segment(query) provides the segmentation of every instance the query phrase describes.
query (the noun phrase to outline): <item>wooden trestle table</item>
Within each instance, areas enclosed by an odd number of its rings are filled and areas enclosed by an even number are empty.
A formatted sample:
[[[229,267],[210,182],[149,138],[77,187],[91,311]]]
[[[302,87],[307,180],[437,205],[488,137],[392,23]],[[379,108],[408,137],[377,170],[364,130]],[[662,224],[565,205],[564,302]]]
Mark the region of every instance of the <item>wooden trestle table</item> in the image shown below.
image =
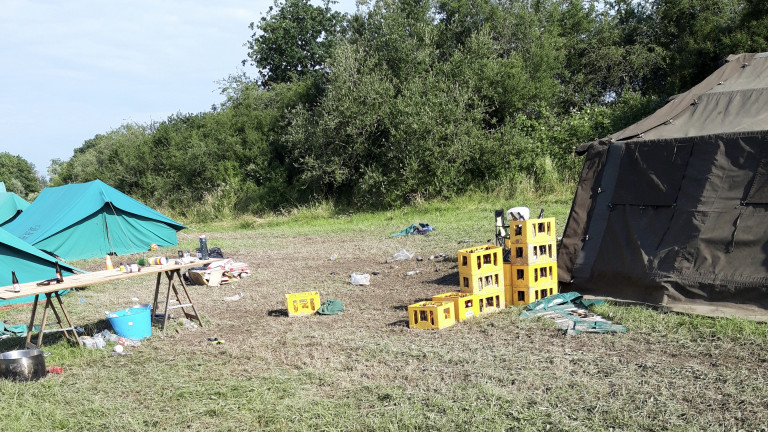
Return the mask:
[[[147,266],[141,268],[139,272],[128,273],[122,272],[118,269],[106,270],[77,274],[64,277],[64,282],[41,286],[34,282],[20,284],[20,292],[14,292],[12,286],[0,287],[0,299],[7,300],[35,295],[31,315],[26,337],[26,348],[33,349],[41,347],[44,334],[50,332],[63,332],[66,338],[80,345],[80,340],[59,292],[63,290],[82,288],[94,285],[132,278],[156,274],[156,284],[151,313],[152,321],[156,318],[159,305],[164,304],[162,316],[162,330],[164,330],[167,322],[169,309],[181,308],[186,318],[196,320],[202,328],[202,322],[192,301],[182,277],[181,271],[189,268],[205,266],[218,259],[207,259],[182,264],[178,264],[172,261],[165,265]],[[36,343],[32,342],[32,337],[39,299],[42,294],[46,300],[42,316],[42,320]],[[49,308],[53,313],[59,328],[46,329]],[[165,291],[165,301],[160,297],[161,283],[163,274],[167,281],[167,287]],[[177,303],[170,306],[172,291]],[[186,308],[192,309],[190,313]]]

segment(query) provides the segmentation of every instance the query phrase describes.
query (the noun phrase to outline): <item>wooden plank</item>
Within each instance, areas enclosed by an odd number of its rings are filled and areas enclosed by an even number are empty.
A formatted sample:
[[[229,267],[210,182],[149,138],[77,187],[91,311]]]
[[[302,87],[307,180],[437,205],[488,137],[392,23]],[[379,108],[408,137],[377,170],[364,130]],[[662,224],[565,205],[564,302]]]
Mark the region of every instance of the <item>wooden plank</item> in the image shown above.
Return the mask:
[[[142,267],[141,272],[131,273],[123,273],[119,269],[105,270],[65,276],[63,283],[53,284],[45,286],[38,286],[37,281],[20,284],[20,292],[14,292],[12,286],[0,287],[0,300],[7,300],[29,296],[56,292],[62,290],[80,288],[100,284],[170,271],[192,268],[207,265],[220,259],[209,259],[207,260],[199,260],[191,263],[181,264],[170,263],[166,265]]]

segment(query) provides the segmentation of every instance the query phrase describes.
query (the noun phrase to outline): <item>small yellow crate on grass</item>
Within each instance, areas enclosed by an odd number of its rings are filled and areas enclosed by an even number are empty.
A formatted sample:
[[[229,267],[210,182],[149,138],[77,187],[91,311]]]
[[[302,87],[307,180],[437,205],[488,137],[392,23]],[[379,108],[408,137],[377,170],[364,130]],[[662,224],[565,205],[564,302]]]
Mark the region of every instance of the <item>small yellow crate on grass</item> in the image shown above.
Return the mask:
[[[478,299],[479,313],[482,314],[500,311],[506,307],[505,291],[502,287],[501,289],[487,290],[479,294],[478,295]]]
[[[456,318],[453,301],[425,301],[408,306],[409,328],[425,329],[429,330],[436,329],[442,329],[456,324]]]
[[[479,299],[477,294],[454,292],[445,293],[437,295],[432,298],[433,301],[454,301],[454,309],[457,321],[460,322],[479,315]]]
[[[558,285],[557,281],[552,281],[545,284],[542,284],[535,287],[519,288],[510,287],[505,288],[507,300],[507,304],[516,306],[525,305],[537,301],[554,294],[559,294]]]
[[[506,248],[512,249],[514,244],[520,244],[533,243],[538,244],[547,242],[556,241],[555,218],[543,218],[541,219],[533,219],[522,221],[510,221],[509,232],[509,238],[505,239]]]
[[[319,293],[315,291],[309,291],[311,292],[290,293],[285,295],[286,297],[286,303],[289,317],[293,317],[313,314],[321,307]]]
[[[540,243],[524,243],[511,245],[509,261],[515,265],[528,265],[545,264],[555,262],[557,258],[556,245],[556,240]]]

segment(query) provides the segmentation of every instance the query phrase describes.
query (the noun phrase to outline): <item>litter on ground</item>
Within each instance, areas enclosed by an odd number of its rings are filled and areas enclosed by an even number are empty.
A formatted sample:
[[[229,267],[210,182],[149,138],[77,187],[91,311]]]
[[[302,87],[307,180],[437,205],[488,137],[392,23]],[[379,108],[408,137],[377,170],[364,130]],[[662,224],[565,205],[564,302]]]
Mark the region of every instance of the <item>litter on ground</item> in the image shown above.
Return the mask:
[[[387,263],[389,263],[402,260],[409,260],[413,257],[414,253],[415,252],[408,252],[404,249],[402,249],[402,250],[394,254],[393,257],[387,260]]]
[[[340,300],[330,299],[322,303],[321,307],[317,311],[317,313],[323,315],[334,315],[345,311],[344,304]]]
[[[430,224],[424,223],[419,222],[418,224],[412,224],[407,228],[399,232],[393,233],[392,236],[402,236],[414,234],[425,234],[429,232],[434,231],[434,229]]]
[[[588,310],[589,306],[603,303],[603,301],[587,301],[577,292],[568,292],[570,293],[555,294],[527,305],[521,314],[521,318],[542,317],[553,320],[560,329],[565,330],[567,334],[578,334],[583,332],[594,333],[626,333],[626,327],[618,325]]]
[[[352,285],[369,285],[370,283],[370,275],[366,273],[354,273],[350,274],[350,281]]]
[[[241,292],[232,296],[224,297],[223,300],[226,301],[237,301],[243,298],[244,294]]]

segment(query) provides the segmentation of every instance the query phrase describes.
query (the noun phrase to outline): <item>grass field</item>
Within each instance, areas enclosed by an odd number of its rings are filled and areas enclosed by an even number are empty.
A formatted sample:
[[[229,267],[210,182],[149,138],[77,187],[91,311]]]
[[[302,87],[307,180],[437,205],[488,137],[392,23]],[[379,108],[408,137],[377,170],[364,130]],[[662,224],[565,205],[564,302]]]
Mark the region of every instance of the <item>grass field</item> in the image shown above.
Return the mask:
[[[217,288],[189,287],[205,327],[188,330],[173,319],[165,333],[157,330],[128,356],[112,357],[109,350],[76,349],[52,335],[46,337],[47,364],[62,366],[65,373],[26,383],[0,381],[3,431],[63,430],[74,431],[220,430],[227,431],[383,430],[570,431],[718,431],[765,430],[768,423],[768,325],[761,323],[659,312],[641,307],[598,306],[596,312],[628,328],[625,334],[585,334],[567,337],[547,320],[520,320],[518,307],[476,318],[440,331],[409,330],[406,306],[439,293],[458,290],[456,250],[486,243],[494,237],[493,210],[522,204],[556,217],[561,231],[571,202],[565,198],[537,202],[532,196],[512,202],[476,196],[443,203],[431,203],[396,211],[368,214],[336,214],[330,206],[318,206],[263,219],[248,218],[192,227],[180,233],[180,247],[162,251],[173,256],[177,249],[195,249],[199,230],[207,233],[209,246],[221,246],[226,256],[248,263],[254,276]],[[63,297],[72,318],[90,334],[109,327],[102,312],[131,305],[133,296],[150,303],[155,278],[147,277],[91,287]],[[347,310],[341,315],[287,318],[284,293],[317,290],[322,300],[341,299]],[[431,223],[437,231],[425,236],[393,237],[389,235],[417,222]],[[0,319],[10,324],[27,323],[29,307],[0,311]],[[370,286],[351,286],[350,272],[372,273]],[[425,260],[385,263],[402,248]],[[2,351],[22,348],[21,338],[0,341]],[[101,269],[101,260],[75,263],[91,270]],[[221,299],[241,291],[244,298],[228,303]],[[428,260],[428,256],[445,252],[447,259]],[[212,345],[209,336],[225,341]]]

